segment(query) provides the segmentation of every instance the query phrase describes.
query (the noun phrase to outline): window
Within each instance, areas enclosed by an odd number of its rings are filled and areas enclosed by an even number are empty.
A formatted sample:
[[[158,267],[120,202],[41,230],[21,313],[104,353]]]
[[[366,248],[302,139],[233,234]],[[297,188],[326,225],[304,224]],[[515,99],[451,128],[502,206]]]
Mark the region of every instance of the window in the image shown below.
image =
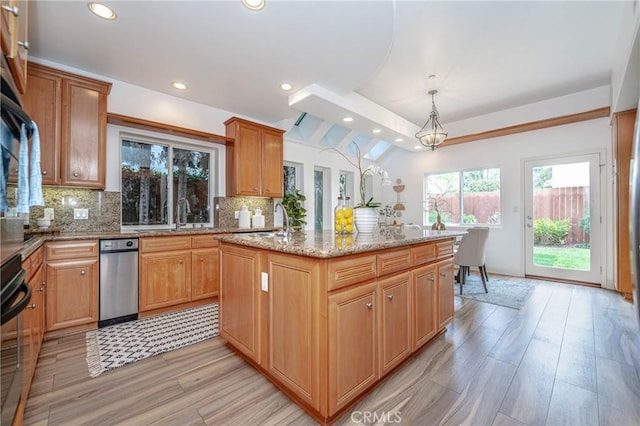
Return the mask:
[[[284,184],[284,194],[291,193],[295,192],[296,189],[303,191],[303,165],[299,163],[288,162],[284,162],[283,171],[284,176],[283,180]]]
[[[340,170],[339,192],[340,196],[347,197],[354,201],[354,173],[349,171]]]
[[[325,168],[316,166],[314,169],[314,213],[315,217],[314,226],[315,230],[320,231],[324,229],[325,222],[332,223],[332,217],[330,198],[330,181],[329,183],[330,170]]]
[[[495,168],[425,175],[425,206],[424,225],[430,224],[436,221],[436,216],[440,214],[442,222],[453,224],[501,224],[500,168]]]
[[[121,135],[121,185],[122,203],[121,210],[123,227],[150,228],[158,227],[165,228],[176,224],[199,224],[211,226],[212,220],[210,207],[215,186],[215,167],[218,149],[214,148],[161,140],[155,140],[129,135]]]

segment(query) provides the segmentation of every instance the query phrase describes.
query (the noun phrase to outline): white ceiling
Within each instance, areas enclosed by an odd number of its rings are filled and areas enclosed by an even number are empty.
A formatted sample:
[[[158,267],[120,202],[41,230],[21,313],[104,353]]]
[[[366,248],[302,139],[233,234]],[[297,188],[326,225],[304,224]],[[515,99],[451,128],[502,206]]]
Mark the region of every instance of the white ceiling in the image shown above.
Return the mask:
[[[288,1],[268,0],[262,12],[246,10],[239,1],[104,1],[119,14],[114,22],[93,17],[84,1],[31,1],[29,5],[30,55],[208,105],[285,127],[291,137],[305,143],[326,143],[333,133],[340,138],[329,143],[344,147],[357,135],[369,151],[380,139],[410,150],[416,140],[393,142],[400,135],[411,135],[424,123],[432,106],[427,90],[438,89],[436,101],[443,125],[457,121],[610,84],[623,10],[623,2],[611,1],[469,1]],[[293,125],[302,112],[308,112],[306,130]],[[190,88],[180,93],[169,85],[174,80],[184,81]],[[287,81],[295,87],[289,94],[279,90],[279,83]],[[357,117],[350,126],[339,119],[348,112]],[[379,135],[370,134],[373,125],[384,130]]]

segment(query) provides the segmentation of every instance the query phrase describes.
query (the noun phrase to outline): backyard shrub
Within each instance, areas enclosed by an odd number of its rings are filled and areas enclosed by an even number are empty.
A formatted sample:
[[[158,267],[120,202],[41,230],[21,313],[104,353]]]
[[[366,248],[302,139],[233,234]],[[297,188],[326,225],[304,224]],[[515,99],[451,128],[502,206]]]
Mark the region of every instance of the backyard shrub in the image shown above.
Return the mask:
[[[569,231],[569,217],[561,220],[541,219],[534,220],[534,244],[539,245],[560,245],[564,243]]]

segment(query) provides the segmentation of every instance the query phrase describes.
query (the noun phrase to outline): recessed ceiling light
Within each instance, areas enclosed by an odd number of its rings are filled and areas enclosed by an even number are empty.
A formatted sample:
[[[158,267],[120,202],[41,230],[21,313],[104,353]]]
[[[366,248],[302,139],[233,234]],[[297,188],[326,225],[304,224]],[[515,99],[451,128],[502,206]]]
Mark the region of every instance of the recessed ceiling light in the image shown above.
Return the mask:
[[[282,83],[280,86],[281,89],[285,91],[290,91],[292,89],[292,85],[288,83]]]
[[[353,120],[353,118],[351,117],[344,117],[343,120],[345,122],[352,122]]]
[[[247,8],[251,10],[256,11],[261,10],[265,5],[265,0],[241,0],[242,4]]]
[[[414,149],[422,149],[423,147],[423,145],[416,145],[415,144]]]
[[[402,142],[403,140],[403,138],[397,138],[396,137],[395,142]]]
[[[186,84],[181,82],[176,81],[171,83],[172,87],[179,90],[185,90],[187,89],[187,85]]]
[[[381,130],[379,129],[374,129],[373,128],[372,133],[377,134],[381,133]]]
[[[115,20],[117,16],[114,10],[102,4],[93,2],[88,4],[88,7],[92,13],[101,18],[109,20]]]

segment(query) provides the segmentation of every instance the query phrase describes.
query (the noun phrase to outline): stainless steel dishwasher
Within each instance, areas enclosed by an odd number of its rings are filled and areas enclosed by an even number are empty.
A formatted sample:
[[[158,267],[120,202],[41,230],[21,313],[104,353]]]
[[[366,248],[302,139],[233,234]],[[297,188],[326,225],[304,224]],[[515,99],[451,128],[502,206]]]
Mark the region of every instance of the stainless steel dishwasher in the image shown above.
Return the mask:
[[[100,240],[100,309],[98,326],[102,327],[131,320],[138,319],[138,238],[129,238],[126,239]]]

